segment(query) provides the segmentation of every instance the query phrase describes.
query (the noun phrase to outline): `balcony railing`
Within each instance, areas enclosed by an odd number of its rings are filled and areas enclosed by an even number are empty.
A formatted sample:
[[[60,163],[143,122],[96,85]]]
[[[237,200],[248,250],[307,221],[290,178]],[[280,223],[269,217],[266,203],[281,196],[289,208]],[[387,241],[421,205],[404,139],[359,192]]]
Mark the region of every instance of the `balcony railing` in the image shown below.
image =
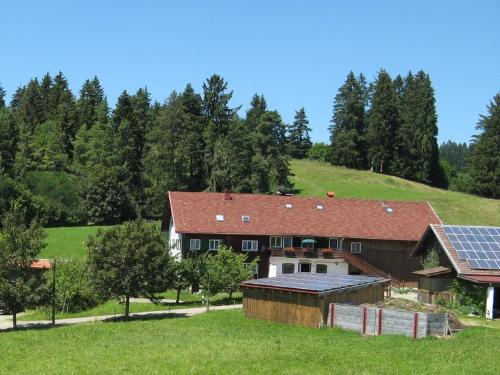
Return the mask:
[[[316,248],[312,249],[306,248],[292,247],[294,248],[271,248],[271,256],[284,257],[307,258],[322,258],[329,259],[338,258],[342,258],[342,250],[338,250],[330,248]]]

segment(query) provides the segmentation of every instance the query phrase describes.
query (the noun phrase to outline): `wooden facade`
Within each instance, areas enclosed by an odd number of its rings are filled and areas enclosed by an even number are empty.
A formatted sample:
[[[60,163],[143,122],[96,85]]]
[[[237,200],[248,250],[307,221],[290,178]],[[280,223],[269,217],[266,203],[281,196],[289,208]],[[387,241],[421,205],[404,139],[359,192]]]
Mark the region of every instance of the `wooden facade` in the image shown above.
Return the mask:
[[[299,258],[323,258],[322,249],[329,247],[329,237],[292,236],[294,252],[292,255],[287,255],[283,248],[270,248],[270,236],[231,235],[223,234],[184,234],[182,248],[183,256],[193,253],[208,251],[210,239],[219,239],[226,245],[231,247],[237,251],[242,251],[242,240],[253,240],[258,241],[258,251],[246,251],[250,260],[259,257],[259,266],[258,277],[268,277],[269,261],[269,256],[289,256]],[[417,242],[412,241],[398,241],[339,238],[340,249],[332,249],[351,252],[351,243],[356,242],[361,242],[361,252],[352,254],[386,273],[399,282],[403,282],[407,285],[414,283],[416,287],[417,277],[412,273],[420,268],[420,259],[409,256]],[[313,238],[316,242],[313,249],[305,252],[301,247],[302,238]],[[190,239],[199,239],[201,243],[200,251],[189,251]],[[351,266],[349,274],[362,274],[363,272]],[[324,257],[326,258],[335,257],[335,254]]]
[[[243,287],[243,307],[246,317],[256,319],[266,320],[295,325],[317,328],[326,322],[328,315],[328,307],[330,303],[347,303],[352,304],[375,303],[384,299],[385,285],[379,284],[341,292],[333,292],[323,296],[318,293],[309,293],[263,288],[247,287]]]

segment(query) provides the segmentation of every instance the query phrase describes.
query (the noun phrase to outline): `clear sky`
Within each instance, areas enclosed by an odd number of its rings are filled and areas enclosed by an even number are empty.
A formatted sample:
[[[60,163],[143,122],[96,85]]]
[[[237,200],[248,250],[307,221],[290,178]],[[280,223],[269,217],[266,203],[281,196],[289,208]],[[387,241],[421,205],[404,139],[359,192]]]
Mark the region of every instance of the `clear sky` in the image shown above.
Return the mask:
[[[383,66],[392,76],[422,69],[430,74],[436,92],[440,142],[450,139],[461,142],[470,140],[480,113],[485,113],[487,104],[500,89],[500,1],[299,1],[79,1],[61,1],[20,1],[5,3],[0,7],[0,82],[10,97],[19,85],[48,71],[54,74],[61,70],[67,77],[73,90],[77,93],[84,79],[98,75],[112,105],[123,89],[134,92],[140,87],[147,86],[154,100],[163,101],[172,90],[182,90],[189,81],[199,92],[203,81],[213,73],[221,74],[234,92],[232,106],[242,105],[245,111],[255,92],[265,94],[270,108],[278,110],[286,122],[293,121],[294,111],[304,106],[312,127],[313,141],[328,141],[328,129],[334,96],[350,70],[364,73],[370,81]]]

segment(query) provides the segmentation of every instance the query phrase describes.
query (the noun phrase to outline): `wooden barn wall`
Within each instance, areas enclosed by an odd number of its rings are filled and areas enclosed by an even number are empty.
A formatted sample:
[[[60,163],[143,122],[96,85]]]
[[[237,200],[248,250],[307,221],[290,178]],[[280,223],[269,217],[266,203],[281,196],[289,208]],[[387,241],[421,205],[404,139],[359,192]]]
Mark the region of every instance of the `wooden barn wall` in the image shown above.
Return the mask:
[[[327,296],[319,297],[318,295],[275,290],[270,289],[248,288],[243,288],[243,307],[246,317],[250,318],[266,320],[295,325],[317,328],[321,322],[326,322],[329,304],[334,302],[341,303],[357,304],[368,303],[376,303],[384,298],[384,285],[378,285],[343,293],[333,293]]]
[[[299,325],[309,327],[319,327],[322,317],[319,306],[319,296],[310,294],[299,293],[255,288],[243,288],[243,307],[246,317],[250,318],[266,320],[284,323],[292,325]]]
[[[345,239],[343,242],[343,250],[350,251],[352,242],[362,242],[362,247],[361,254],[353,254],[368,262],[374,266],[384,271],[400,281],[417,281],[417,277],[411,273],[421,268],[419,257],[409,257],[417,242],[409,241],[388,241],[376,240],[354,239]]]

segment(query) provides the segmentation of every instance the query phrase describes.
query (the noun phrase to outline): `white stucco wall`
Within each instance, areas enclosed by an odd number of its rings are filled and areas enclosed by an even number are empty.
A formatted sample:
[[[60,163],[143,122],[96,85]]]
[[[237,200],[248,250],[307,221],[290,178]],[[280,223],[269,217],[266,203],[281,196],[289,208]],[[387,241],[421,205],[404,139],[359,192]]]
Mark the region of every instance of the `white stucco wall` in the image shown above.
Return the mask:
[[[494,300],[495,288],[491,286],[487,288],[487,292],[486,309],[486,318],[491,319],[493,319],[494,305]]]
[[[182,250],[182,234],[175,231],[175,226],[173,221],[171,218],[169,226],[169,238],[170,254],[176,258],[176,259],[180,260],[182,255],[181,248]]]
[[[327,275],[348,275],[348,264],[342,260],[336,259],[314,259],[306,258],[302,259],[298,258],[280,257],[270,257],[269,264],[270,262],[269,271],[269,277],[273,277],[278,276],[282,274],[282,264],[286,263],[290,263],[295,265],[295,271],[297,274],[299,267],[299,263],[311,263],[311,273],[316,273],[316,264],[323,264],[327,265]]]

